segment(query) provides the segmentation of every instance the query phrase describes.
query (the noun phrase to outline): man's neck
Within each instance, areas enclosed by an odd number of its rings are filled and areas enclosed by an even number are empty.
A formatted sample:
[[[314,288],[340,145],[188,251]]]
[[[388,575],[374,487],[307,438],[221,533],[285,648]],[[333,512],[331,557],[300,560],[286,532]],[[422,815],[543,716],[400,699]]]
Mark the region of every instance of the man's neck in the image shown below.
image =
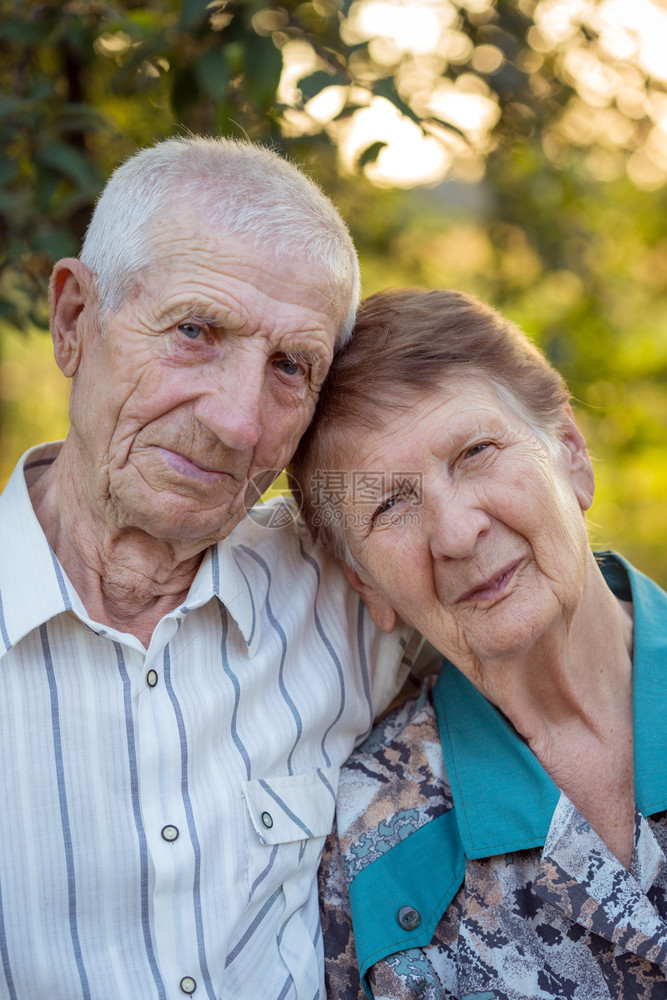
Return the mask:
[[[154,630],[161,618],[184,602],[203,557],[203,551],[194,554],[177,552],[174,546],[137,529],[111,525],[88,499],[79,478],[67,468],[66,456],[61,452],[55,462],[28,485],[33,508],[48,541],[92,620],[137,637],[147,649]]]

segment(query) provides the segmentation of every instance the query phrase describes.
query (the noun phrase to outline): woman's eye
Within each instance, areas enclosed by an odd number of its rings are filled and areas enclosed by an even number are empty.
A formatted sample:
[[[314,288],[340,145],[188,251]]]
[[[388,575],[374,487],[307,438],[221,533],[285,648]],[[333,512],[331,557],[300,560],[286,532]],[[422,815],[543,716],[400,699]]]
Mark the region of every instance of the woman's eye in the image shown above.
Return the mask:
[[[374,512],[371,519],[371,527],[377,527],[375,526],[383,527],[399,523],[402,516],[405,512],[404,502],[409,501],[410,496],[394,495],[382,503]]]
[[[420,503],[422,494],[421,487],[421,477],[417,474],[416,479],[409,478],[394,484],[397,491],[380,504],[372,516],[372,524],[395,524],[405,511],[405,504],[414,507]],[[400,507],[399,511],[394,509]]]
[[[389,512],[392,508],[396,506],[398,499],[397,497],[391,497],[379,506],[374,513],[374,518],[376,519],[381,517]]]
[[[468,449],[465,453],[465,458],[472,457],[478,454],[484,450],[489,446],[489,442],[484,442],[476,445]]]
[[[185,336],[192,340],[196,339],[204,332],[204,328],[200,325],[195,323],[181,323],[178,328]]]

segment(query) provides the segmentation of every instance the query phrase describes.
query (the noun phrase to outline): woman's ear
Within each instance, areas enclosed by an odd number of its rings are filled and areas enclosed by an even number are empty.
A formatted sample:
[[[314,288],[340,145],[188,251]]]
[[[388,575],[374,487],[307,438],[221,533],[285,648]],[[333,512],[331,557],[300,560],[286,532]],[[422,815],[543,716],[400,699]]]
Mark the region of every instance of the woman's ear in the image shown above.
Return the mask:
[[[582,511],[588,510],[593,502],[595,487],[594,475],[590,458],[583,436],[577,427],[571,407],[568,402],[564,408],[564,413],[560,431],[561,442],[570,477],[571,483]]]
[[[383,632],[391,633],[397,625],[397,613],[372,584],[363,580],[361,576],[355,570],[341,562],[342,569],[348,582],[361,596],[376,626]]]
[[[50,326],[54,347],[55,360],[64,375],[70,378],[75,375],[80,363],[82,344],[82,332],[80,320],[86,306],[91,305],[95,293],[91,274],[87,267],[75,258],[66,258],[57,262],[52,272],[49,289]]]

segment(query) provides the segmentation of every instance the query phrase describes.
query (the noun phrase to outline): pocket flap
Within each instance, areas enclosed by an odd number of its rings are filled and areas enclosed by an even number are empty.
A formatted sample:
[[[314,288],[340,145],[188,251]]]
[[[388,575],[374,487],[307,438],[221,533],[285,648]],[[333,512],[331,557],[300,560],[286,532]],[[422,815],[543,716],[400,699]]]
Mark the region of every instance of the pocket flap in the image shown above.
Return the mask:
[[[261,843],[270,845],[326,836],[332,829],[339,772],[337,768],[323,770],[318,769],[301,774],[246,781],[243,785],[244,797],[253,826]]]

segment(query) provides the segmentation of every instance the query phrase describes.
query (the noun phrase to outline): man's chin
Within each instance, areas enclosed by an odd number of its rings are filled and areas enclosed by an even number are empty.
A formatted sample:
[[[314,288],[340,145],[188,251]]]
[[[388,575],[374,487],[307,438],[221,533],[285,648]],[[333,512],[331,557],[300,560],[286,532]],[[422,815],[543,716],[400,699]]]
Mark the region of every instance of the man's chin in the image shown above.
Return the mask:
[[[245,513],[242,498],[223,496],[218,503],[202,503],[201,498],[162,489],[159,493],[152,491],[149,498],[133,498],[133,502],[128,503],[126,498],[116,497],[117,524],[120,528],[140,531],[159,542],[168,544],[177,549],[184,547],[194,552],[202,551],[214,543],[226,537],[240,521]]]

